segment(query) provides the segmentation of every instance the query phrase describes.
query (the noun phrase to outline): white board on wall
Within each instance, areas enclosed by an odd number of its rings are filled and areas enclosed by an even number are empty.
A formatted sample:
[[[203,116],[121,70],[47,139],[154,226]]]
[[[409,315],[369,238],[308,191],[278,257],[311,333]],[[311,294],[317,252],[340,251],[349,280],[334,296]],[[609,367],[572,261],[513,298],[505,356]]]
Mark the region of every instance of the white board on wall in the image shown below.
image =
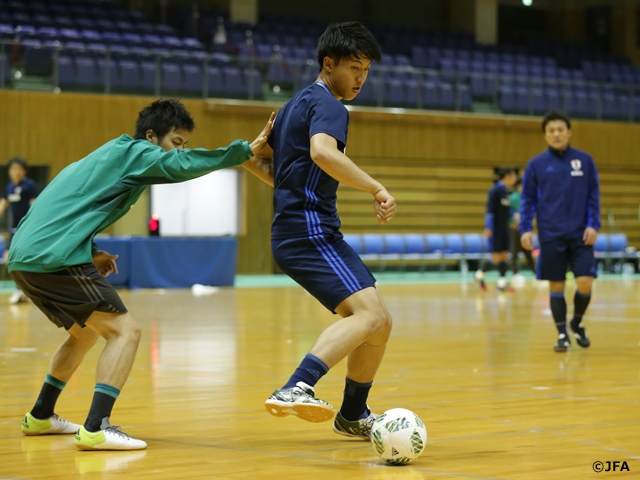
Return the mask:
[[[202,177],[182,183],[174,184],[152,185],[151,190],[151,213],[160,215],[160,236],[212,236],[237,235],[240,227],[240,172],[231,168],[211,173]]]

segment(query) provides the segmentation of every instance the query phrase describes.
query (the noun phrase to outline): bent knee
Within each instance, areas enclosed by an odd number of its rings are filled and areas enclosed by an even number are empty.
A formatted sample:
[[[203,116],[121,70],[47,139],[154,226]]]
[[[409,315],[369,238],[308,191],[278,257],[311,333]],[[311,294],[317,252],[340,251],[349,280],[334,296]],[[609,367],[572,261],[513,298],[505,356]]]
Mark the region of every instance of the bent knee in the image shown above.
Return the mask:
[[[375,312],[371,312],[368,316],[367,326],[370,334],[372,335],[381,332],[390,332],[392,328],[393,323],[392,318],[388,312],[384,311],[377,311]]]

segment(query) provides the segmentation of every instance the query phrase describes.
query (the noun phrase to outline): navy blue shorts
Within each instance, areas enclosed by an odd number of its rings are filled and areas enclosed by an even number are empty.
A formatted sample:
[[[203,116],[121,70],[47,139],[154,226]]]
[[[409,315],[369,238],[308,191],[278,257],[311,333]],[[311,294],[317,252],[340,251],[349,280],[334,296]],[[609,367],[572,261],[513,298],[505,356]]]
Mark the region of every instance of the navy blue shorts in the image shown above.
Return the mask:
[[[569,266],[575,277],[586,276],[597,277],[596,260],[594,254],[593,246],[587,246],[581,238],[577,238],[566,240],[556,240],[548,242],[542,242],[540,248],[540,255],[537,265],[537,278],[542,280],[557,281],[564,281],[566,277],[566,273]]]
[[[490,239],[489,240],[489,244],[491,252],[496,253],[510,251],[511,245],[511,239],[510,234],[508,230],[494,230]]]
[[[341,234],[332,235],[316,236],[312,238],[300,238],[280,240],[272,240],[272,250],[275,261],[281,270],[288,275],[319,301],[329,310],[334,313],[337,306],[344,300],[355,293],[366,288],[374,286],[376,280],[357,254],[343,239]]]

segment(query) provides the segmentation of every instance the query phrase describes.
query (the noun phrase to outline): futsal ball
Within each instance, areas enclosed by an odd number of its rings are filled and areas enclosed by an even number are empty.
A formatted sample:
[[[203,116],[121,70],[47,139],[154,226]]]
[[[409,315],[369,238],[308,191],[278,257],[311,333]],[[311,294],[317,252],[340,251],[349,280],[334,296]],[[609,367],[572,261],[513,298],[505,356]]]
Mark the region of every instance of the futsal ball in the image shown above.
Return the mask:
[[[424,423],[416,414],[409,410],[401,408],[397,408],[386,411],[373,422],[371,433],[371,441],[374,449],[379,456],[389,464],[398,465],[409,463],[421,454],[426,444],[427,438],[427,432]]]

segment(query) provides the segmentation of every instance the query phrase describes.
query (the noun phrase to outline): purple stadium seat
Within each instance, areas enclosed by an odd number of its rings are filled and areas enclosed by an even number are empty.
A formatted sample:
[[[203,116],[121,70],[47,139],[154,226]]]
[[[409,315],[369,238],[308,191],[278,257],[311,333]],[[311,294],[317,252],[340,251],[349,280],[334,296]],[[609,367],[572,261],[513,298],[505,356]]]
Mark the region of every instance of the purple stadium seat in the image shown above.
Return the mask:
[[[140,87],[141,80],[139,63],[131,60],[117,60],[117,66],[118,74],[116,87],[128,89],[136,89]]]
[[[207,69],[208,95],[211,96],[216,96],[222,94],[223,90],[222,79],[222,72],[220,67],[214,66],[209,66]]]
[[[62,55],[57,57],[58,81],[58,85],[63,86],[74,85],[76,81],[76,74],[75,65],[72,57]]]
[[[472,107],[472,101],[471,94],[470,90],[468,86],[464,84],[459,84],[457,88],[457,92],[459,105],[460,110],[465,111],[471,111]]]
[[[455,110],[456,104],[454,92],[452,85],[449,83],[444,83],[444,82],[439,85],[439,93],[440,107],[449,110]]]
[[[515,112],[525,114],[529,112],[529,91],[526,87],[519,86],[514,89],[515,103],[514,108]]]
[[[179,64],[170,62],[163,62],[161,66],[162,77],[161,84],[162,91],[170,91],[174,92],[183,90],[183,85],[182,72]]]
[[[141,83],[141,87],[147,90],[155,90],[156,79],[157,73],[157,67],[155,61],[140,61]]]
[[[241,73],[240,68],[228,66],[222,68],[222,81],[223,91],[226,95],[237,98],[237,97],[241,97],[245,94],[247,90],[244,76]]]
[[[202,81],[203,83],[202,74],[202,68],[200,65],[188,64],[182,64],[182,71],[184,82],[184,90],[195,93],[202,92],[203,88]]]
[[[501,110],[505,113],[513,113],[515,110],[515,95],[513,89],[509,87],[500,87],[500,106]]]
[[[256,69],[250,69],[246,68],[248,69],[243,69],[243,74],[245,78],[245,82],[247,87],[247,94],[248,98],[253,99],[259,99],[263,98],[262,79],[262,75],[260,71]]]
[[[94,86],[100,83],[99,80],[96,62],[93,58],[87,57],[77,57],[73,60],[75,61],[76,79],[76,84],[82,86]]]

